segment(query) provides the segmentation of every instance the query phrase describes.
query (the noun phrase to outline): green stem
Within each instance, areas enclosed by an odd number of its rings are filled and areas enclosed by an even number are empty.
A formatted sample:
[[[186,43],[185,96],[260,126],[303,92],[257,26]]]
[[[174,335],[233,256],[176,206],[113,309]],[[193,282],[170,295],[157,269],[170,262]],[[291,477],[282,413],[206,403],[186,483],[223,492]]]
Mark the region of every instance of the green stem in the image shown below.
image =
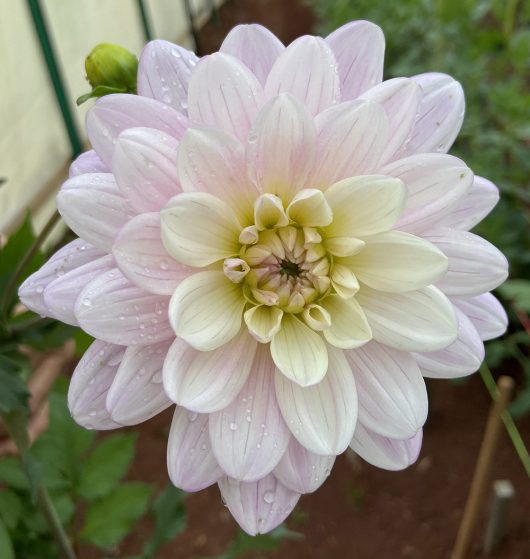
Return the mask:
[[[70,541],[61,523],[54,505],[50,496],[46,488],[40,479],[37,481],[36,496],[38,505],[58,546],[63,559],[77,559]],[[30,471],[31,465],[29,450],[30,444],[27,429],[27,417],[26,412],[14,412],[9,414],[3,414],[2,419],[8,431],[20,454],[23,467],[30,483],[30,486],[35,483],[35,475]]]
[[[530,455],[527,448],[513,419],[509,412],[505,410],[502,415],[502,419],[508,434],[523,466],[529,478],[530,478]],[[484,362],[480,369],[480,374],[485,385],[492,399],[496,399],[496,383],[488,366]]]
[[[33,257],[41,247],[53,228],[60,219],[60,215],[56,210],[50,218],[30,248],[19,261],[5,289],[1,305],[2,315],[5,317],[7,313],[7,308],[18,283],[19,278]]]
[[[515,21],[517,10],[519,0],[507,0],[505,7],[504,19],[503,24],[503,32],[506,38],[510,38],[513,31],[515,25]]]

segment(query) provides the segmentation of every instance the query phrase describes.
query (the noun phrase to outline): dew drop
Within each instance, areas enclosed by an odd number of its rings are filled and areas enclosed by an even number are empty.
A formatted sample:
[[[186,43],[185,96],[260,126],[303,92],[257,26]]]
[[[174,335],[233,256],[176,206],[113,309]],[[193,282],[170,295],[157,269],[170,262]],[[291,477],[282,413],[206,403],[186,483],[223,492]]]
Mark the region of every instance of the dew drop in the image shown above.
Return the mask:
[[[234,431],[237,430],[237,424],[233,422],[231,422],[229,426],[230,430]]]
[[[263,496],[263,500],[268,504],[272,504],[274,502],[275,498],[275,497],[274,493],[270,491],[266,491]]]
[[[197,418],[198,417],[198,413],[194,412],[190,412],[189,414],[188,412],[188,419],[190,422],[194,422]]]

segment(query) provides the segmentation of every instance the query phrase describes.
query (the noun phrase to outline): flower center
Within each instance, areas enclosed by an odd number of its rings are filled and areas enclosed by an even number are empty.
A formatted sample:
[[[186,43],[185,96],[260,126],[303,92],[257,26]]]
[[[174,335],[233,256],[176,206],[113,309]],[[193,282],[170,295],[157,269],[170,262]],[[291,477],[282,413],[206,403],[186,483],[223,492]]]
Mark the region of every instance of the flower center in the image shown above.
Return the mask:
[[[282,260],[280,264],[280,272],[288,276],[297,277],[300,273],[300,268],[296,262],[292,262],[288,260]]]

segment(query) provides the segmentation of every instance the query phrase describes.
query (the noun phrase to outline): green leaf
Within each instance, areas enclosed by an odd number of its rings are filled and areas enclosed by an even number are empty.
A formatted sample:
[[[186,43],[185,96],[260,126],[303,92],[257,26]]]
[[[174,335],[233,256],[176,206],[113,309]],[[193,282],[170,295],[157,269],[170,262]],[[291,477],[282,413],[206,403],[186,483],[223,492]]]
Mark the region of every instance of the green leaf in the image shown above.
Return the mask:
[[[3,559],[15,559],[15,555],[13,545],[9,534],[4,522],[0,519],[0,557]]]
[[[128,434],[116,434],[107,437],[94,449],[85,461],[81,470],[78,491],[83,498],[90,500],[102,497],[110,493],[118,482],[127,472],[134,457],[134,450],[136,439],[136,434],[130,433]]]
[[[150,540],[144,545],[144,557],[149,559],[155,557],[155,553],[160,546],[173,539],[179,534],[183,532],[186,527],[186,514],[184,506],[185,493],[170,484],[159,494],[152,507],[152,510],[155,517],[155,530]]]
[[[9,489],[3,489],[0,493],[0,518],[9,530],[11,531],[15,529],[21,516],[23,506],[22,501],[16,493]]]
[[[0,415],[6,415],[15,411],[24,410],[28,410],[28,404],[29,392],[26,385],[22,379],[14,369],[15,365],[4,356],[0,355]]]
[[[19,459],[14,457],[7,457],[0,460],[0,481],[6,484],[8,487],[19,490],[29,490],[29,484]]]
[[[508,299],[512,300],[516,307],[526,312],[530,312],[530,280],[521,279],[507,280],[505,283],[498,288],[502,295]]]
[[[127,482],[118,487],[115,491],[103,498],[92,503],[87,510],[85,524],[80,534],[80,538],[101,548],[106,548],[117,545],[127,534],[146,511],[152,487],[146,484],[138,482]]]

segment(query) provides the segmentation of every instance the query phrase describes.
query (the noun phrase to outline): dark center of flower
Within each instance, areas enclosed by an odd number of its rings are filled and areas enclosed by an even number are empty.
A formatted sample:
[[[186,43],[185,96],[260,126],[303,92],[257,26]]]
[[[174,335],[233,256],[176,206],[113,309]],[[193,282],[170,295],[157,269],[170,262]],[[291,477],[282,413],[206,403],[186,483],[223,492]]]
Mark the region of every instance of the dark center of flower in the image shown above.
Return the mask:
[[[295,262],[287,260],[282,260],[280,264],[280,271],[281,273],[290,277],[298,277],[301,271],[299,265]]]

